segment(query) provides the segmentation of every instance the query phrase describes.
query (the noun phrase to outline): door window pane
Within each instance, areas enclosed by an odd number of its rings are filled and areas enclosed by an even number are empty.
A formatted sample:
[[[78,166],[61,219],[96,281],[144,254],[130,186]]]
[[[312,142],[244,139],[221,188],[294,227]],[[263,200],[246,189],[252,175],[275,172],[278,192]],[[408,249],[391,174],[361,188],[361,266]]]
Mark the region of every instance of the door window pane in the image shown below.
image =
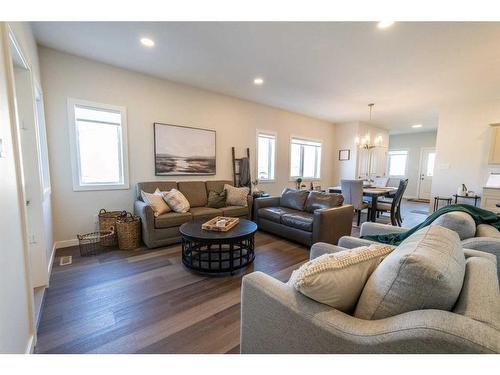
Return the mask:
[[[436,156],[435,152],[432,152],[428,154],[427,164],[426,173],[427,178],[428,177],[432,177],[433,175],[434,166],[435,162],[435,156]]]

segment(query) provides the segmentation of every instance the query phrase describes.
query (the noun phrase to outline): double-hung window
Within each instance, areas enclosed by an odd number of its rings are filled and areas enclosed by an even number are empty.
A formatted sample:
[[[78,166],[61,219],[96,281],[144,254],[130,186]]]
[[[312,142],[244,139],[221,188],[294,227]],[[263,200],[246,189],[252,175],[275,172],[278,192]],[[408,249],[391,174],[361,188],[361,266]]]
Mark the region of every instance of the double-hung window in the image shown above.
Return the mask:
[[[257,154],[258,158],[257,163],[257,174],[259,181],[274,181],[275,179],[276,148],[276,133],[259,131],[257,133]]]
[[[70,145],[73,177],[73,187],[74,191],[87,190],[129,189],[128,174],[126,108],[74,99],[68,99]]]
[[[388,173],[389,177],[404,177],[406,174],[408,151],[404,150],[392,150],[388,152]]]
[[[292,137],[290,149],[290,174],[291,178],[316,179],[320,179],[321,157],[321,153],[322,143],[319,141],[310,140]]]

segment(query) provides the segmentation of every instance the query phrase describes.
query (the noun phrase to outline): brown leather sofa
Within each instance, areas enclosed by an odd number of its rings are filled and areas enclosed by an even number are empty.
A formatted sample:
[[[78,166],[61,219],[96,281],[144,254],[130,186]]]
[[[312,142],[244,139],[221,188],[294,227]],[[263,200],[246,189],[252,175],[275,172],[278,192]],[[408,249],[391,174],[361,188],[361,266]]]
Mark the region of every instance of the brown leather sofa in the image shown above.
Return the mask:
[[[343,205],[343,196],[339,194],[325,193],[313,191],[291,189],[287,188],[283,192],[281,197],[256,198],[253,203],[254,217],[259,229],[266,231],[309,246],[317,242],[336,244],[342,236],[350,235],[352,227],[353,205]]]
[[[208,192],[212,190],[219,192],[223,191],[224,184],[233,185],[232,181],[218,180],[213,181],[184,181],[180,182],[166,181],[141,182],[137,184],[136,193],[136,200],[134,206],[134,211],[136,215],[140,216],[142,225],[142,238],[147,247],[152,248],[180,242],[181,238],[179,228],[182,224],[196,219],[207,220],[217,216],[221,216],[240,217],[245,218],[249,217],[249,208],[251,205],[251,196],[248,197],[248,206],[230,206],[217,209],[207,207],[208,197]],[[169,212],[155,217],[152,208],[143,201],[141,197],[141,190],[150,193],[154,192],[158,188],[162,191],[166,191],[174,188],[180,191],[186,197],[191,207],[188,213],[181,213]]]

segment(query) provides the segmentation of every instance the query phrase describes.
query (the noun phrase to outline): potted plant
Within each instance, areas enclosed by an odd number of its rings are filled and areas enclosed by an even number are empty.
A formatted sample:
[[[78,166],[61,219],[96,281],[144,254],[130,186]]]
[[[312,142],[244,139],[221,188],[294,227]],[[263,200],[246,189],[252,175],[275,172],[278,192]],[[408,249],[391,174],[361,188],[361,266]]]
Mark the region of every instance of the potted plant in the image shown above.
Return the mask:
[[[251,182],[251,183],[253,187],[253,192],[255,193],[259,193],[259,189],[257,187],[258,183],[259,185],[259,181],[260,180],[256,179],[252,181]]]
[[[297,189],[299,189],[300,190],[302,186],[302,180],[303,182],[302,177],[301,179],[300,177],[296,179],[296,183]]]

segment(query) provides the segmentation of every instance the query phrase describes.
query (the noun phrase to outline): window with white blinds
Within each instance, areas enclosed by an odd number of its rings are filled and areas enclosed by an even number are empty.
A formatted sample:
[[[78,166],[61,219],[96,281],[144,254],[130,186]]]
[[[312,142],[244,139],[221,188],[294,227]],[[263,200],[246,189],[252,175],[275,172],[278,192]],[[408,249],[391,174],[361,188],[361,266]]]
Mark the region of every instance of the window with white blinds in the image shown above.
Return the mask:
[[[71,99],[68,102],[70,129],[70,137],[73,174],[73,184],[74,190],[91,190],[124,189],[128,188],[126,129],[126,108]]]
[[[290,175],[292,178],[315,179],[320,179],[321,159],[321,155],[322,143],[318,141],[298,138],[291,138],[290,155]]]
[[[259,181],[275,181],[276,148],[276,134],[271,132],[265,132],[257,131],[257,153],[258,157],[257,164],[258,173],[257,173]]]

